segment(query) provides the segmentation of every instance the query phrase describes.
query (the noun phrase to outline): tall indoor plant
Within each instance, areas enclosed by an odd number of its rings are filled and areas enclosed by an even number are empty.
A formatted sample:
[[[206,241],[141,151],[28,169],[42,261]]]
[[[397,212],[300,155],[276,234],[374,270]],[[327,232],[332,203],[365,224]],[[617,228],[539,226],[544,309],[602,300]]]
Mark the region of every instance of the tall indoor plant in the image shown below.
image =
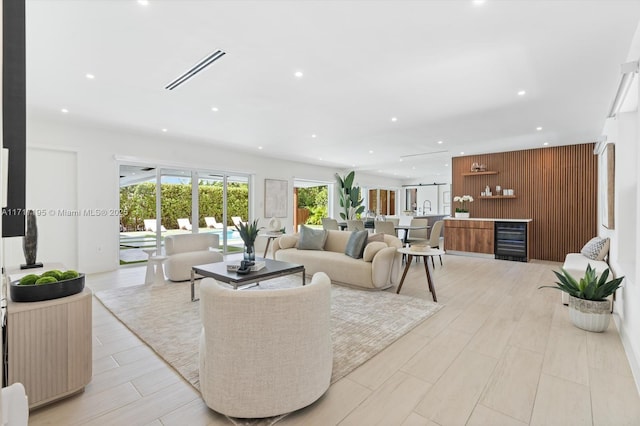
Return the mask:
[[[255,241],[257,237],[258,233],[260,229],[258,226],[258,219],[253,220],[255,221],[248,223],[238,222],[234,225],[238,231],[244,243],[244,259],[253,261],[255,258]]]
[[[339,189],[339,199],[340,207],[344,210],[340,212],[341,219],[346,220],[356,219],[356,216],[364,211],[363,199],[359,196],[361,195],[360,187],[353,186],[353,182],[355,177],[355,171],[352,171],[343,178],[336,172],[335,176]]]
[[[607,297],[615,293],[623,281],[624,277],[617,278],[607,281],[610,272],[608,268],[598,277],[595,269],[588,265],[584,277],[578,281],[565,270],[561,269],[562,273],[553,271],[557,278],[556,286],[542,286],[538,288],[553,288],[566,292],[569,296],[569,312],[572,323],[578,327],[587,331],[602,332],[606,330],[610,321],[611,304]]]

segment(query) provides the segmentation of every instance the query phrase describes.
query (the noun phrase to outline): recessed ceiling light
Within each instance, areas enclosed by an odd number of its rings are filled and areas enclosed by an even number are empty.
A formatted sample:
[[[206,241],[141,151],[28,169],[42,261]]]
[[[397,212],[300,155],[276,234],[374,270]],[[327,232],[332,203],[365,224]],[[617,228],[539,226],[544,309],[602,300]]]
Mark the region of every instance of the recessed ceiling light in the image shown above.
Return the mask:
[[[353,167],[356,167],[356,165],[354,164],[350,165]]]
[[[444,164],[445,167],[448,167],[450,165],[448,164]]]
[[[400,157],[399,162],[402,162],[404,160],[401,158]]]
[[[61,112],[66,114],[67,112],[68,114],[69,110],[65,108],[63,108],[62,107]]]
[[[295,77],[298,78],[302,78],[304,74],[303,73],[302,71],[296,71],[294,74]]]
[[[485,3],[485,0],[473,0],[472,3],[477,6],[482,5]]]
[[[522,96],[523,96],[527,93],[526,92],[525,90],[521,90],[517,92],[517,95]]]
[[[549,144],[549,142],[544,142],[543,144],[544,146],[548,146]]]
[[[540,127],[537,127],[536,130],[538,131],[540,131],[544,128]]]
[[[321,161],[323,160],[322,157],[317,158]]]
[[[397,120],[397,117],[392,117],[391,120],[393,122],[397,122],[398,118]]]
[[[261,150],[264,148],[262,146],[258,146],[258,149]]]
[[[369,150],[369,154],[373,154],[375,152],[373,150]]]
[[[147,0],[137,0],[138,4],[142,5],[143,6],[147,6],[149,5],[149,1]]]
[[[316,138],[318,136],[316,134],[312,134],[311,136],[312,138]]]
[[[168,129],[164,128],[160,130],[162,130],[162,132],[166,132],[164,133],[168,132]]]
[[[443,141],[441,140],[436,142],[439,144],[443,144]]]
[[[218,112],[219,110],[219,108],[217,107],[213,107],[210,109],[214,112]]]
[[[464,152],[462,151],[461,150],[460,155],[464,155]]]
[[[91,80],[95,78],[95,75],[91,74],[92,73],[88,73],[84,76],[86,76],[86,78]]]

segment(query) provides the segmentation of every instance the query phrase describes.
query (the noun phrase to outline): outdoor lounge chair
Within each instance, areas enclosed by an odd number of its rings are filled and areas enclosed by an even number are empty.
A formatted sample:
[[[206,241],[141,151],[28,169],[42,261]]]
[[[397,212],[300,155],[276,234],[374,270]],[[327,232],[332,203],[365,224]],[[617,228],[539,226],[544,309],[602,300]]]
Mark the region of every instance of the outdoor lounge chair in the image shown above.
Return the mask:
[[[241,217],[237,216],[232,216],[232,221],[235,226],[238,227],[240,223],[244,223],[244,222]]]
[[[145,231],[149,231],[155,233],[156,231],[156,219],[143,219]],[[166,232],[166,228],[165,227],[161,225],[161,232]]]
[[[192,226],[188,218],[181,218],[177,219],[179,229],[184,230],[190,231],[192,230]]]
[[[210,228],[222,229],[223,228],[223,224],[217,222],[215,217],[205,217],[205,222],[207,227]]]

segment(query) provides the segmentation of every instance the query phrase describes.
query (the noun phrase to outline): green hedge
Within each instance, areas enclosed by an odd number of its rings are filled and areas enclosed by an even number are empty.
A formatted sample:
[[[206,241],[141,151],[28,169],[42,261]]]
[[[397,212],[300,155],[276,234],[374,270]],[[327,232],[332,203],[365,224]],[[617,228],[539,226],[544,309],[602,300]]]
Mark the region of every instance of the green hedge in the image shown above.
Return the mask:
[[[143,229],[145,219],[152,219],[156,217],[156,210],[155,183],[146,182],[139,184],[120,188],[121,225],[127,230],[134,230]],[[167,229],[178,229],[177,218],[191,218],[191,184],[161,184],[161,197],[162,225]],[[221,184],[199,185],[199,227],[206,227],[204,217],[214,217],[221,223],[223,215],[223,189]],[[227,192],[228,225],[232,226],[231,216],[239,216],[246,220],[248,213],[248,185],[233,183],[228,185]]]

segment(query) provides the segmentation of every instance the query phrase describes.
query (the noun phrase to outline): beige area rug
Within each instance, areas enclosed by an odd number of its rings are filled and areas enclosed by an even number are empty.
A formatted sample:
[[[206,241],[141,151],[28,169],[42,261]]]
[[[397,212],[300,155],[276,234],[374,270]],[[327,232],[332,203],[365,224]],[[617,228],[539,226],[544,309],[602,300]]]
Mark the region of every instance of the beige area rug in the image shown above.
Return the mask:
[[[120,288],[97,292],[95,297],[122,322],[195,387],[199,390],[198,355],[198,345],[201,326],[199,315],[199,303],[190,301],[189,283],[172,283],[162,286],[139,286]],[[443,306],[430,301],[388,292],[371,292],[332,285],[332,309],[331,316],[334,359],[331,383],[335,382],[368,360],[437,311]],[[241,291],[256,291],[267,289],[300,286],[300,277],[292,276],[261,282],[259,287]]]

